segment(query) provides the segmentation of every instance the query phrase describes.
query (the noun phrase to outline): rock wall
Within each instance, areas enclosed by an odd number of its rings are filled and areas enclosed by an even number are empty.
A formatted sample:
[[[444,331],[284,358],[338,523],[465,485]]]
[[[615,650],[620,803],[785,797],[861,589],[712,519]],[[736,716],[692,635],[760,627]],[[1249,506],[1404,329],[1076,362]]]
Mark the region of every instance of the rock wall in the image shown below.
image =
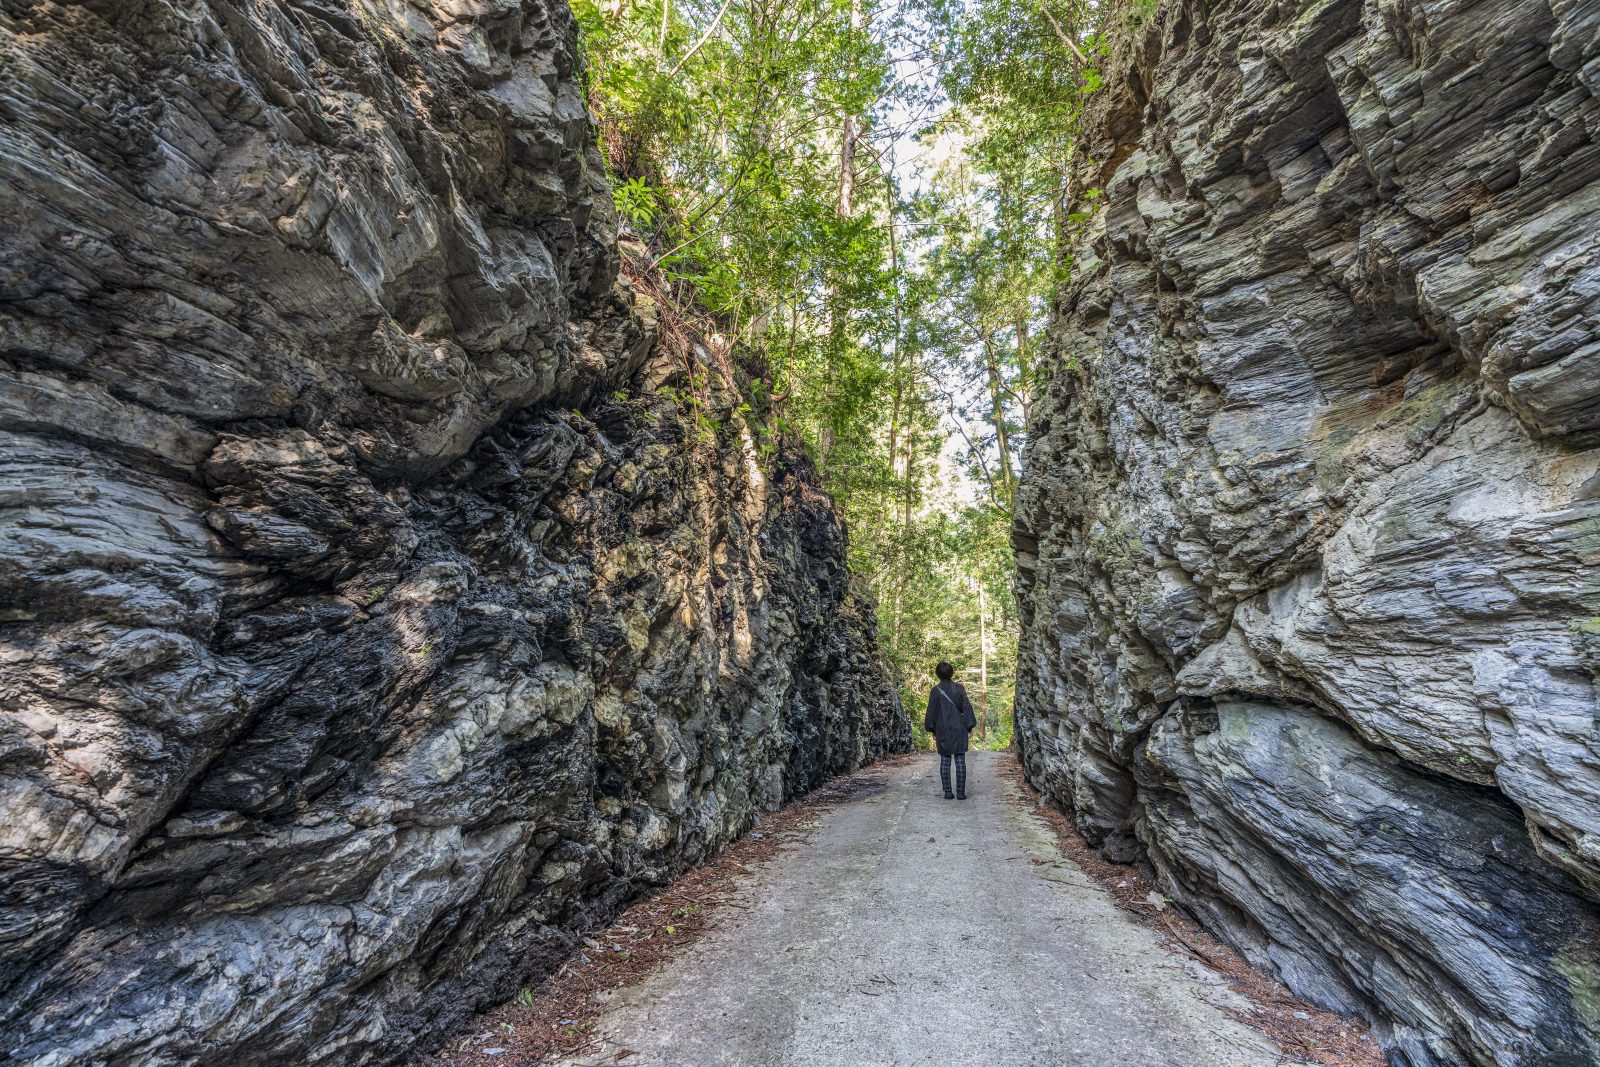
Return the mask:
[[[1050,380],[1029,447],[1016,527],[1023,625],[1018,734],[1028,772],[1111,857],[1149,862],[1167,892],[1303,995],[1374,1020],[1396,1064],[1580,1065],[1600,1062],[1600,301],[1600,6],[1556,0],[1311,0],[1280,3],[1171,3],[1108,70],[1077,188],[1100,188],[1050,335]]]
[[[579,89],[573,20],[555,0],[108,0],[77,4],[7,1],[0,11],[0,801],[0,1059],[21,1065],[356,1064],[396,1060],[556,965],[587,926],[714,851],[783,799],[909,743],[909,730],[873,647],[871,610],[851,594],[839,517],[801,461],[764,458],[758,413],[745,414],[739,367],[679,322],[661,344],[658,308],[619,277],[614,214]]]

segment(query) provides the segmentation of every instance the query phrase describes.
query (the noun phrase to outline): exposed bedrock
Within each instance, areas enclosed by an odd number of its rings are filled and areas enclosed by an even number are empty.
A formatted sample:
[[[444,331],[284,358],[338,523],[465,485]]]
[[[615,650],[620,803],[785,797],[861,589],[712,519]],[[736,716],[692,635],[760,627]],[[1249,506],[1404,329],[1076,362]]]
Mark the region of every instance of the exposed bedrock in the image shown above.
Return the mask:
[[[714,346],[657,344],[656,308],[619,277],[614,215],[578,87],[575,28],[564,4],[536,0],[444,3],[180,0],[15,3],[0,9],[0,759],[0,1058],[16,1064],[358,1064],[396,1059],[558,963],[588,925],[727,843],[762,810],[910,742],[908,727],[873,648],[871,608],[852,594],[838,515],[802,461],[771,461],[740,390],[744,373]]]
[[[1060,298],[1017,523],[1023,627],[1018,731],[1028,771],[1113,858],[1149,860],[1169,893],[1303,994],[1374,1020],[1397,1064],[1579,1065],[1600,1059],[1600,265],[1600,6],[1523,1],[1322,3],[1169,4],[1143,39],[1113,66],[1094,114],[1092,156],[1075,180],[1103,191],[1075,249],[1074,281]]]

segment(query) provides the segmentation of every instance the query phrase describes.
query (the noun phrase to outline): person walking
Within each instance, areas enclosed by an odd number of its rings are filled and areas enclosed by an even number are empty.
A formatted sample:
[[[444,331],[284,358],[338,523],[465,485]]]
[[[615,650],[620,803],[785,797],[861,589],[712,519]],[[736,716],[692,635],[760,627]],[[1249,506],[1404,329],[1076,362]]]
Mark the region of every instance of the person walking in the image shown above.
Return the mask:
[[[977,724],[976,716],[963,686],[953,681],[954,669],[952,663],[940,661],[934,670],[939,681],[930,693],[924,725],[926,730],[934,736],[940,758],[940,772],[944,798],[949,799],[966,799],[966,756],[970,734]],[[951,790],[951,766],[953,758],[956,770],[956,790]]]

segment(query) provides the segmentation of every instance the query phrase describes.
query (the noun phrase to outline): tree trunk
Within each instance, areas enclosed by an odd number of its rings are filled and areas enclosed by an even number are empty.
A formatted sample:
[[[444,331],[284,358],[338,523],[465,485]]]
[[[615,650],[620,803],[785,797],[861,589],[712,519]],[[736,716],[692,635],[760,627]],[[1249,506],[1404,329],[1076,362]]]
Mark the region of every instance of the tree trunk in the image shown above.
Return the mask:
[[[888,235],[891,258],[891,274],[893,289],[891,296],[894,327],[892,340],[891,407],[888,440],[888,495],[892,495],[892,483],[896,473],[903,388],[901,343],[902,319],[900,296],[900,268],[896,229],[896,205],[892,185],[886,173],[888,209]]]
[[[834,443],[832,404],[836,382],[836,357],[845,344],[849,311],[844,302],[842,279],[836,276],[831,281],[827,302],[828,316],[828,342],[824,351],[823,422],[819,434],[819,464],[826,474],[828,456]],[[841,133],[836,209],[839,219],[853,219],[855,210],[856,158],[859,134],[858,118],[853,114],[844,116]],[[859,0],[852,0],[850,31],[852,42],[863,24]]]
[[[988,670],[988,659],[986,613],[986,592],[980,581],[978,592],[979,596],[980,655],[980,708],[978,730],[980,739],[987,740],[988,707],[987,694]]]
[[[1009,513],[1015,506],[1015,478],[1011,463],[1009,439],[1004,410],[1004,393],[998,359],[991,338],[986,335],[982,338],[987,376],[988,388],[991,399],[991,422],[996,436],[999,464],[999,481],[1005,507]]]
[[[903,328],[900,294],[900,264],[896,228],[896,202],[890,174],[886,172],[885,179],[888,208],[888,235],[891,258],[891,275],[894,288],[891,294],[894,329],[892,341],[891,411],[888,444],[889,472],[892,481],[897,464],[898,442],[903,384],[901,370],[901,337]],[[891,147],[891,174],[893,160]]]
[[[846,115],[843,121],[841,140],[837,205],[837,212],[840,217],[846,219],[853,217],[854,211],[855,163],[858,137],[859,133],[857,120],[854,115]]]
[[[840,157],[840,169],[837,210],[840,217],[847,219],[854,217],[854,193],[856,177],[856,155],[859,132],[857,117],[852,114],[845,116],[843,124]],[[862,30],[863,20],[860,0],[852,0],[850,22],[850,42],[854,43]]]
[[[1017,340],[1018,386],[1016,391],[1023,414],[1025,427],[1031,430],[1032,426],[1031,410],[1032,406],[1032,372],[1031,357],[1028,351],[1030,337],[1026,310],[1018,314],[1015,324]]]
[[[902,522],[903,532],[908,535],[912,525],[912,517],[916,480],[916,434],[908,429],[905,438],[905,452],[902,479]],[[910,360],[910,376],[915,379],[917,362],[914,350]]]

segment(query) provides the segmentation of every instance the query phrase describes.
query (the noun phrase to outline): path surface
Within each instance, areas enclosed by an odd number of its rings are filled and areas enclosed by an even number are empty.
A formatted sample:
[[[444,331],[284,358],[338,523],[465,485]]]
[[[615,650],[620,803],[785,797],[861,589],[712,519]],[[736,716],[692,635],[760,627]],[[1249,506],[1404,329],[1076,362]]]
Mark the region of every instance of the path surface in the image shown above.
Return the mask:
[[[754,871],[739,888],[747,909],[732,909],[712,932],[640,985],[617,993],[599,1024],[601,1041],[570,1064],[611,1063],[622,1050],[636,1051],[620,1061],[634,1067],[861,1067],[963,1064],[975,1067],[1271,1067],[1279,1061],[1274,1043],[1217,1008],[1235,995],[1199,963],[1165,949],[1059,853],[1049,830],[999,774],[1005,754],[974,753],[968,802],[942,800],[932,756],[891,767],[860,797],[823,813],[809,841]]]

